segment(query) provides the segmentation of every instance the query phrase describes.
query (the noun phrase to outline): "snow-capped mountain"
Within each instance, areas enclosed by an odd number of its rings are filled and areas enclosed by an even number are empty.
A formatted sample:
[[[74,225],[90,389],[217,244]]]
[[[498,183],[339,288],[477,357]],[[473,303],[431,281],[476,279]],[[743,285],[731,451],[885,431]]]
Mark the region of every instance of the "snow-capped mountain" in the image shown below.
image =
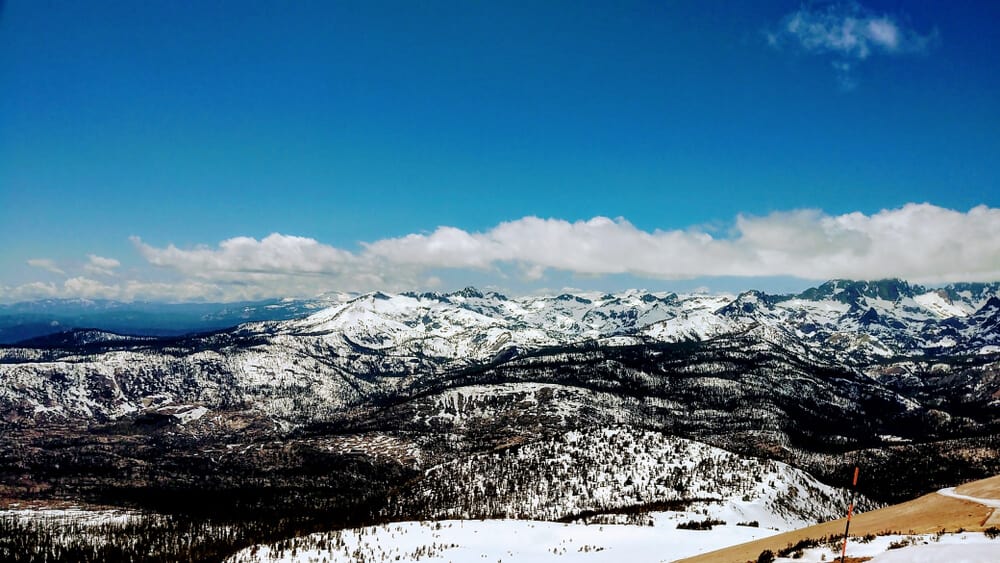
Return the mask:
[[[622,342],[656,341],[661,342],[697,341],[762,325],[791,340],[798,340],[820,351],[867,360],[874,356],[923,355],[945,352],[963,354],[1000,352],[1000,336],[997,332],[1000,284],[958,284],[931,291],[902,281],[858,282],[835,280],[797,295],[769,295],[753,290],[733,296],[684,295],[631,291],[620,294],[589,294],[511,299],[496,293],[483,294],[471,288],[452,294],[405,294],[393,296],[377,293],[359,297],[290,324],[284,330],[337,334],[367,348],[418,351],[431,356],[487,361],[506,348],[524,350],[620,337]]]
[[[371,398],[410,389],[441,375],[490,366],[561,347],[613,347],[705,342],[750,334],[758,346],[773,346],[815,364],[848,367],[879,377],[886,361],[922,361],[941,356],[984,356],[1000,353],[1000,284],[959,284],[930,291],[901,281],[855,282],[836,280],[794,296],[777,296],[751,291],[733,296],[659,294],[635,291],[618,294],[588,294],[514,299],[469,288],[458,293],[340,296],[332,305],[297,320],[254,322],[214,334],[166,339],[138,338],[91,330],[49,336],[0,350],[0,411],[9,419],[65,417],[114,418],[143,411],[153,396],[220,409],[247,402],[270,417],[301,419],[304,411],[320,417]]]
[[[687,439],[746,458],[786,463],[825,482],[843,484],[844,473],[857,462],[870,468],[861,490],[879,502],[893,500],[953,481],[955,471],[974,477],[1000,471],[1000,284],[962,284],[931,290],[894,280],[879,282],[833,281],[797,295],[770,295],[755,291],[726,295],[632,292],[511,298],[470,289],[452,293],[342,295],[296,319],[252,322],[210,333],[165,338],[133,337],[98,331],[78,331],[0,348],[0,426],[8,440],[0,443],[0,485],[9,491],[66,490],[125,486],[113,475],[130,466],[129,486],[186,488],[212,474],[233,487],[285,486],[308,491],[330,484],[347,503],[368,502],[360,513],[404,519],[470,514],[557,517],[605,509],[599,482],[557,461],[573,455],[590,465],[598,444],[628,435],[627,481],[604,483],[629,506],[678,500],[661,473],[654,478],[650,467],[674,467]],[[487,490],[482,479],[530,454],[547,482],[587,481],[585,489],[545,505],[567,509],[559,514],[531,508],[528,496],[483,513],[447,502],[412,504],[420,495],[441,496],[432,479],[447,472],[470,498]],[[705,473],[698,481],[713,491],[770,502],[745,484],[729,486],[720,473],[710,485]],[[378,504],[407,486],[413,492],[402,513]],[[530,491],[508,472],[492,474],[490,484]],[[815,516],[801,502],[794,510],[803,519]],[[328,495],[310,492],[305,497],[316,503]],[[537,489],[530,498],[548,498]]]
[[[483,294],[471,288],[452,294],[406,294],[391,296],[381,293],[362,296],[325,310],[290,326],[312,332],[340,333],[362,345],[378,349],[420,349],[431,355],[472,358],[481,362],[506,346],[527,349],[623,336],[669,342],[700,340],[762,324],[811,344],[843,350],[845,339],[873,354],[892,355],[923,354],[947,348],[966,354],[995,344],[995,312],[1000,285],[961,284],[931,291],[896,280],[880,282],[850,282],[837,280],[794,296],[771,296],[753,290],[735,296],[681,295],[632,291],[619,294],[591,294],[511,299],[496,293]]]

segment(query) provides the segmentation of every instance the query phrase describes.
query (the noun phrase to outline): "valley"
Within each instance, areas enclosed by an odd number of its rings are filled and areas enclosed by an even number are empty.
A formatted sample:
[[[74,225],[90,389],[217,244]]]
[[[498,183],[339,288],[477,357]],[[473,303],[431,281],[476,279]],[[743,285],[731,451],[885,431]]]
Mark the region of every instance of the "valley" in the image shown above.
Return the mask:
[[[709,520],[758,524],[749,534],[792,530],[841,516],[849,499],[848,478],[855,464],[861,466],[859,508],[866,511],[1000,472],[1000,303],[997,284],[960,284],[931,290],[896,280],[863,283],[836,280],[796,295],[686,295],[633,292],[511,298],[470,288],[453,294],[366,294],[348,297],[304,317],[248,323],[215,332],[169,337],[130,336],[94,329],[51,335],[0,348],[0,496],[6,505],[68,503],[152,513],[148,529],[197,526],[207,561],[257,545],[315,533],[401,522],[514,520],[584,526],[643,526]],[[157,547],[149,560],[171,560],[177,547]],[[16,537],[32,528],[7,522]]]

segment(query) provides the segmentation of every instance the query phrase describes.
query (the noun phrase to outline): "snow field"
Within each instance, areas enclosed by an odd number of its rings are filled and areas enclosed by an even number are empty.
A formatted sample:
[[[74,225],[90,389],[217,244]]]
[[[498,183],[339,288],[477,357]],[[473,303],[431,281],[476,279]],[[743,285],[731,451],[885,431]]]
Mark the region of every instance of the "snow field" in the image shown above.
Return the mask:
[[[666,562],[726,546],[764,537],[777,532],[757,528],[734,526],[718,526],[710,531],[677,530],[673,518],[657,514],[654,526],[564,524],[523,520],[454,520],[434,522],[403,522],[336,532],[315,534],[292,540],[281,546],[258,546],[246,549],[228,559],[226,563],[281,562],[375,563],[380,562],[449,562],[453,563],[510,562],[539,563],[545,562],[580,561],[591,563]]]
[[[955,534],[897,535],[880,536],[868,542],[860,538],[851,538],[848,543],[847,557],[871,557],[870,563],[997,563],[1000,559],[1000,539],[991,539],[982,533],[959,533]],[[817,547],[803,550],[800,557],[778,557],[774,563],[827,563],[839,561],[841,550],[839,544],[835,549],[828,547]]]
[[[535,563],[569,561],[592,563],[661,563],[683,558],[768,536],[777,532],[737,526],[717,526],[711,531],[678,530],[672,525],[677,516],[657,513],[654,526],[564,524],[519,520],[484,520],[424,522],[404,522],[313,535],[286,541],[279,545],[250,547],[228,559],[227,563],[267,563],[346,562],[371,563],[392,561],[469,563],[486,561]],[[854,537],[848,542],[848,557],[871,557],[871,563],[996,563],[1000,554],[1000,539],[990,539],[981,533],[901,535],[882,536],[869,540]],[[840,548],[833,545],[806,549],[794,556],[777,558],[775,563],[829,563],[839,560]]]

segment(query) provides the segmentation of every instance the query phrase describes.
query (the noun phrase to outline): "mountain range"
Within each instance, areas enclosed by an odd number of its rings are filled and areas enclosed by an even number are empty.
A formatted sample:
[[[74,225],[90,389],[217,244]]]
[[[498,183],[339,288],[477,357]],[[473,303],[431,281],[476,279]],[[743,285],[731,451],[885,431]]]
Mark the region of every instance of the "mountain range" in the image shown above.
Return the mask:
[[[905,499],[955,482],[1000,473],[1000,284],[955,284],[933,290],[898,280],[863,281],[834,280],[796,295],[771,295],[757,291],[726,295],[631,292],[512,297],[471,288],[451,293],[337,295],[288,307],[289,319],[258,320],[208,332],[168,336],[122,334],[97,327],[44,335],[0,348],[0,497],[78,499],[164,510],[230,510],[231,514],[312,515],[333,527],[392,519],[511,517],[569,521],[584,518],[640,518],[650,510],[703,508],[709,513],[777,514],[798,523],[828,518],[841,510],[852,466],[864,468],[859,487],[866,507]]]

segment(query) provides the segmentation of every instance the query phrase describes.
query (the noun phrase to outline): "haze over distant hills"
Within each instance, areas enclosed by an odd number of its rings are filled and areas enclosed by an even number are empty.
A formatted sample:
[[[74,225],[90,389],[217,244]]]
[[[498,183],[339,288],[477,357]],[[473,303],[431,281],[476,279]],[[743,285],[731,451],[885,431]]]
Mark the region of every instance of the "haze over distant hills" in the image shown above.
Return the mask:
[[[244,322],[267,320],[284,320],[308,314],[333,302],[335,298],[321,298],[311,299],[279,299],[225,303],[187,303],[123,302],[111,300],[71,299],[52,299],[29,301],[0,305],[0,344],[8,344],[31,338],[77,329],[90,328],[125,334],[161,336],[170,336],[228,328]]]

